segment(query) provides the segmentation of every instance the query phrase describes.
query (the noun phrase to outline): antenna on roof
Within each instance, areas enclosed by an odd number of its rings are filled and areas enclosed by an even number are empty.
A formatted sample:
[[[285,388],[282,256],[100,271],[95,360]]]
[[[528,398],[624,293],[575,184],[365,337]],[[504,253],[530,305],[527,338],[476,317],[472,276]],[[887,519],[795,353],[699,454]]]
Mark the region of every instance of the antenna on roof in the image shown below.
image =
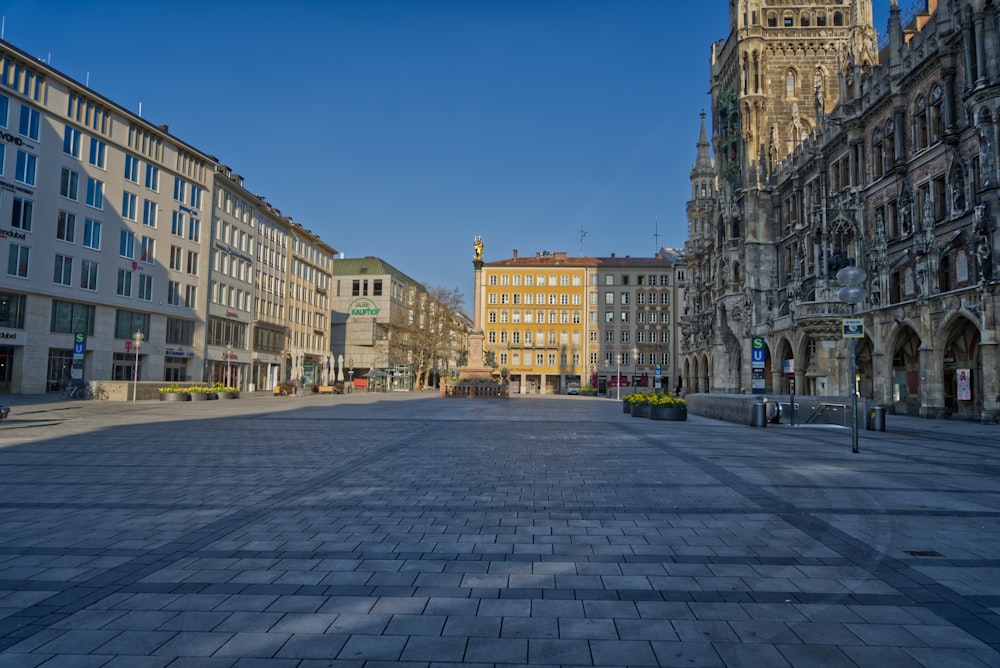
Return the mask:
[[[587,233],[582,227],[577,230],[580,234],[580,240],[581,254],[580,252],[581,257],[585,254],[583,249],[585,242],[585,238]]]
[[[658,216],[655,222],[655,227],[654,236],[656,247],[654,250],[654,257],[658,253],[660,249],[659,240],[660,236],[658,230]]]

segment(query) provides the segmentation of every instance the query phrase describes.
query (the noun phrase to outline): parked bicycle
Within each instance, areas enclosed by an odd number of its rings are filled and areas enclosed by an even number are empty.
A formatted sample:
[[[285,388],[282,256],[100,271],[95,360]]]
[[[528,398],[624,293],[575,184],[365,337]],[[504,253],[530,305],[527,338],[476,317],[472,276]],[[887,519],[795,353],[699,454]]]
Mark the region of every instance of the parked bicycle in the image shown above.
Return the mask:
[[[102,400],[107,399],[107,392],[99,385],[92,385],[88,383],[80,384],[67,384],[62,387],[59,392],[59,396],[64,399],[78,399],[85,400],[98,399]]]

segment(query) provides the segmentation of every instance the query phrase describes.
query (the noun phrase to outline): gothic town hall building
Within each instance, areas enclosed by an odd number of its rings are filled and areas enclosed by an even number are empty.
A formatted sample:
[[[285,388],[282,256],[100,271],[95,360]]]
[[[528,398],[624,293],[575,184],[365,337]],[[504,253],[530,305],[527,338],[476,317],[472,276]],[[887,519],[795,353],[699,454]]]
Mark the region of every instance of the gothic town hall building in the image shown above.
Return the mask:
[[[892,0],[887,35],[880,41],[872,24],[872,0],[730,0],[730,37],[711,46],[711,139],[703,118],[687,211],[689,225],[687,311],[682,326],[683,371],[688,392],[759,392],[798,395],[848,396],[853,381],[862,396],[894,412],[929,417],[986,418],[1000,412],[1000,354],[998,350],[998,312],[1000,308],[998,127],[1000,123],[1000,3],[996,0],[929,0],[906,18]],[[865,271],[864,301],[853,306],[839,301],[837,271],[852,264]],[[863,338],[856,338],[857,374],[850,379],[850,345],[843,321],[853,310],[863,323]],[[764,343],[764,374],[751,363],[751,345]]]

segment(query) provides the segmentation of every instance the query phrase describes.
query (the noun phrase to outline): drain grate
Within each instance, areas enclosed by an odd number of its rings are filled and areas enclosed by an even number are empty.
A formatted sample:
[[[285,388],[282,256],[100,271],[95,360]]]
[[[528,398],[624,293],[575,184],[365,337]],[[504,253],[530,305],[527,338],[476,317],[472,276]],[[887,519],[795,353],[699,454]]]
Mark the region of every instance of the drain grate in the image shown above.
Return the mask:
[[[911,556],[918,557],[942,557],[943,555],[936,551],[932,550],[904,550],[905,553]]]

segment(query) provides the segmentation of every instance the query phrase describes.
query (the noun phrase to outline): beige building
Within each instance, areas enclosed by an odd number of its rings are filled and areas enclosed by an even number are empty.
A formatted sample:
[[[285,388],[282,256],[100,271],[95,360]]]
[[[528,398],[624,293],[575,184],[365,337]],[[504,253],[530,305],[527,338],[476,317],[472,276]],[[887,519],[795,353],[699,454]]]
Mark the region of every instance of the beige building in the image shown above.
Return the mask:
[[[0,42],[0,221],[0,251],[8,260],[0,278],[0,392],[43,393],[72,380],[132,379],[138,367],[139,379],[176,380],[201,379],[205,357],[205,313],[209,282],[208,241],[214,159],[137,116],[5,42]],[[132,340],[137,331],[143,336],[138,355]]]
[[[793,387],[802,395],[850,395],[856,386],[863,397],[897,412],[933,417],[954,416],[975,419],[1000,412],[997,310],[1000,306],[997,153],[1000,112],[1000,67],[992,56],[999,33],[995,11],[983,12],[983,2],[960,0],[927,1],[905,25],[898,4],[892,0],[885,48],[877,52],[869,1],[802,3],[794,8],[760,0],[733,2],[729,39],[712,47],[712,147],[703,128],[693,171],[686,256],[689,266],[688,313],[684,321],[684,367],[689,389],[701,391],[786,393]],[[853,265],[864,270],[863,301],[855,306],[864,334],[857,342],[857,375],[851,379],[850,348],[843,335],[852,307],[839,299],[838,270]],[[758,339],[763,360],[756,366],[751,354],[751,340]]]
[[[312,232],[293,222],[289,232],[289,245],[286,302],[286,319],[289,329],[289,338],[287,352],[288,378],[303,387],[328,384],[335,370],[331,346],[331,292],[334,250]]]
[[[218,381],[245,389],[270,389],[279,380],[326,381],[331,370],[329,295],[333,248],[244,188],[242,178],[213,158],[170,134],[167,127],[152,124],[7,43],[0,41],[0,221],[0,251],[8,260],[0,278],[0,393],[44,393],[73,380]],[[138,351],[133,343],[137,331],[142,337]]]

